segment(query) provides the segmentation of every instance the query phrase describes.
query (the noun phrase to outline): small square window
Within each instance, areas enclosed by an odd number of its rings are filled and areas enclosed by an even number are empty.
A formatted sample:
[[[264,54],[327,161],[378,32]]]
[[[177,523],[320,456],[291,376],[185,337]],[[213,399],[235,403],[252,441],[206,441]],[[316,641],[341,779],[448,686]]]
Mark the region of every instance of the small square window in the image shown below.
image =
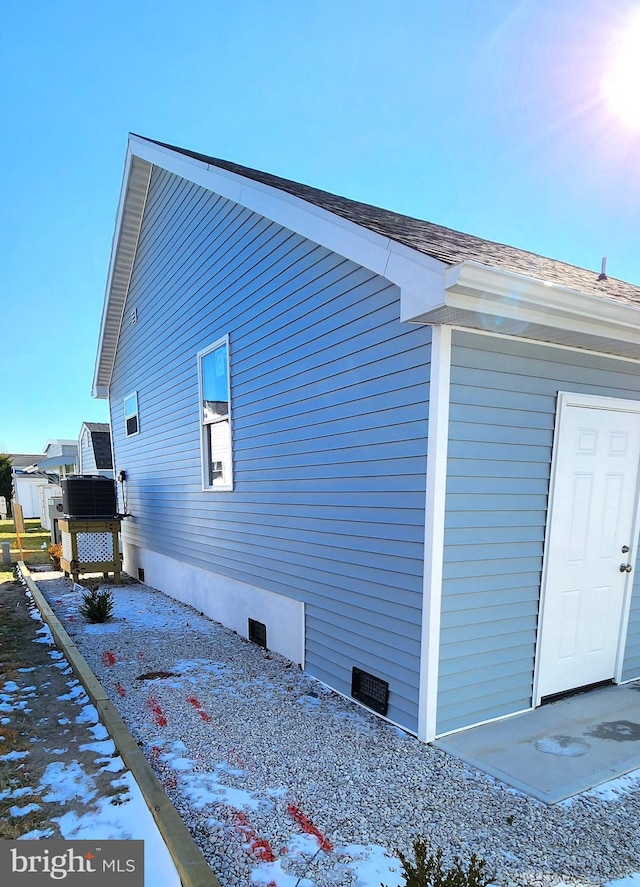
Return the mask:
[[[137,391],[124,398],[124,412],[126,436],[131,436],[137,434],[139,431],[138,412],[138,402]]]

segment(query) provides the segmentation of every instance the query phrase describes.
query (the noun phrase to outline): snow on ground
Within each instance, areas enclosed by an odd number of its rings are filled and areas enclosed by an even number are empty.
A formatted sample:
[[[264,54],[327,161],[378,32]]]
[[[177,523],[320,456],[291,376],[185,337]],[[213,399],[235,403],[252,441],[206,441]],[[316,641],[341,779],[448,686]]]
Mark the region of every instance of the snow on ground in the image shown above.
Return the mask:
[[[146,887],[180,887],[180,880],[170,855],[137,784],[119,756],[95,708],[77,679],[71,677],[64,682],[69,689],[56,697],[59,703],[71,704],[74,708],[73,719],[56,712],[48,712],[49,718],[60,725],[55,746],[43,750],[54,758],[47,766],[37,782],[30,786],[6,789],[0,793],[0,798],[17,801],[8,811],[19,819],[36,810],[42,810],[42,805],[28,799],[35,795],[47,804],[47,812],[59,805],[59,815],[51,815],[48,819],[59,827],[59,835],[51,826],[26,832],[20,836],[21,840],[60,837],[67,839],[140,839],[144,841]],[[23,686],[11,679],[0,684],[0,708],[3,724],[11,724],[12,715],[18,712],[29,714],[31,701],[40,693],[50,689],[51,681]],[[54,640],[48,627],[43,625],[35,631],[35,642],[49,645],[48,656],[61,675],[67,678],[73,673],[63,654],[54,647]],[[24,762],[33,752],[15,751],[0,756],[0,762],[11,763]],[[79,759],[78,751],[94,754],[92,771]],[[73,747],[64,740],[72,737],[74,742],[85,733],[90,741]],[[35,620],[41,619],[29,593],[31,603],[30,616]],[[108,792],[104,791],[105,780],[97,774],[113,773],[113,778],[106,781]],[[18,669],[33,679],[35,667]]]
[[[356,733],[374,757],[381,751],[379,743],[383,733],[389,746],[405,747],[414,741],[399,729],[384,725],[355,706],[343,702],[297,671],[287,678],[298,713],[279,707],[283,700],[283,688],[256,670],[234,671],[230,659],[214,651],[210,656],[186,656],[189,629],[210,640],[203,618],[189,608],[138,585],[117,588],[115,618],[105,625],[87,625],[78,615],[79,592],[60,579],[40,586],[129,723],[167,792],[196,837],[225,848],[230,857],[240,844],[242,856],[232,860],[213,853],[210,862],[223,883],[239,887],[249,882],[256,887],[381,887],[404,887],[400,861],[392,851],[393,841],[375,842],[376,830],[363,820],[342,830],[369,838],[360,842],[323,834],[292,799],[292,786],[298,778],[287,761],[269,771],[266,784],[257,752],[234,745],[239,737],[219,736],[224,721],[217,722],[214,733],[198,732],[223,711],[236,705],[240,732],[257,729],[259,712],[272,710],[274,719],[288,711],[300,730],[308,730],[312,749],[316,734],[329,718],[351,738]],[[516,791],[451,762],[458,785],[469,783],[468,791],[478,797],[485,790],[496,806],[488,818],[500,819],[500,810],[513,799],[513,821],[528,809],[529,829],[536,827],[532,806]],[[125,834],[138,822],[134,803],[121,818],[121,808],[98,809],[95,822],[81,823],[71,815],[62,822],[69,834],[80,838],[102,827]],[[616,802],[640,785],[640,770],[587,792],[580,803]],[[459,816],[464,803],[448,816],[434,806],[434,834],[440,836],[454,829],[464,834]],[[380,819],[388,833],[403,836],[403,816],[411,817],[411,805],[405,811],[382,809]],[[496,858],[522,865],[518,838],[496,851]],[[304,785],[310,799],[320,798],[327,772],[319,769],[316,783],[305,776]],[[599,887],[640,887],[640,872],[617,880],[599,881]],[[594,887],[594,880],[552,881],[545,874],[538,883],[560,887]],[[91,792],[78,773],[64,771],[69,792],[79,785]],[[102,736],[96,734],[95,750],[103,761],[113,760]],[[353,785],[361,778],[358,759],[353,758]],[[482,804],[475,796],[468,810],[470,818]],[[342,791],[352,791],[352,775],[347,773]],[[163,638],[173,638],[172,652],[161,648]],[[160,664],[167,670],[155,679],[152,675]],[[269,753],[257,737],[256,744],[266,758]],[[572,801],[558,806],[571,815]],[[251,705],[256,705],[256,724],[251,721]],[[419,783],[426,797],[431,789],[427,783]],[[494,822],[482,827],[488,839]],[[176,620],[183,630],[176,641]],[[417,784],[409,782],[409,791],[415,793]],[[344,753],[355,755],[356,745]],[[140,671],[149,670],[143,681]],[[440,789],[435,787],[434,805]]]
[[[176,778],[166,780],[176,786],[194,809],[204,810],[221,803],[236,811],[236,821],[240,832],[244,834],[246,849],[259,856],[270,857],[276,849],[282,857],[286,857],[287,868],[303,869],[306,863],[325,849],[323,836],[308,832],[299,833],[301,817],[291,819],[291,830],[281,848],[270,848],[251,828],[244,813],[271,807],[263,793],[231,788],[223,781],[226,775],[242,775],[243,771],[222,762],[217,765],[215,772],[194,772],[196,762],[183,756],[185,745],[180,741],[174,742],[168,751],[162,751],[163,740],[159,736],[154,743],[156,765],[162,767],[166,773],[173,770]],[[400,873],[400,861],[383,847],[374,844],[354,845],[332,847],[337,859],[344,859],[344,866],[354,874],[356,887],[379,887],[382,882],[388,887],[402,887],[404,880]],[[288,872],[283,867],[283,858],[259,862],[251,871],[251,883],[259,887],[315,887],[315,881]],[[286,789],[280,787],[269,790],[272,796],[282,796]],[[303,822],[302,827],[313,828]]]
[[[115,745],[109,740],[91,745],[91,749],[100,753],[95,762],[103,764],[102,769],[121,774],[110,785],[120,790],[117,804],[113,805],[113,796],[99,796],[94,780],[76,760],[51,762],[37,785],[27,792],[41,795],[44,802],[60,803],[62,808],[71,800],[78,800],[88,809],[81,815],[74,811],[68,811],[54,818],[60,829],[60,836],[64,839],[108,840],[113,839],[136,839],[144,841],[145,870],[145,882],[148,887],[180,887],[180,881],[171,858],[137,784],[119,756],[115,755]],[[97,716],[94,706],[84,703],[76,722],[94,724],[100,733],[106,732],[105,728],[96,722]],[[20,840],[54,837],[51,829],[25,833]],[[29,803],[21,807],[10,808],[11,815],[22,816],[41,805]],[[28,752],[4,756],[5,761],[27,757]],[[64,755],[67,749],[58,749],[57,753]],[[17,790],[21,794],[25,794],[25,790]]]

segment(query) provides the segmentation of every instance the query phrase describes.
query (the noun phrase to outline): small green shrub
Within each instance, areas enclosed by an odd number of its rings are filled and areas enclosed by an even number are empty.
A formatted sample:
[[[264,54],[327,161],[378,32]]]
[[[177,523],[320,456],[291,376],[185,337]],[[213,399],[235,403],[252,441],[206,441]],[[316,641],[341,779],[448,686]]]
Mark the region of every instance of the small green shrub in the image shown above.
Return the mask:
[[[102,623],[111,618],[114,606],[114,599],[111,591],[104,589],[102,590],[92,589],[83,593],[83,601],[79,608],[79,612],[91,623]]]
[[[413,842],[413,847],[415,862],[410,861],[402,852],[398,851],[407,887],[486,887],[490,884],[492,879],[486,876],[486,861],[478,859],[475,853],[471,855],[468,869],[464,868],[460,857],[455,857],[453,866],[445,871],[442,860],[443,854],[442,848],[438,848],[435,854],[428,854],[427,840],[417,837]]]

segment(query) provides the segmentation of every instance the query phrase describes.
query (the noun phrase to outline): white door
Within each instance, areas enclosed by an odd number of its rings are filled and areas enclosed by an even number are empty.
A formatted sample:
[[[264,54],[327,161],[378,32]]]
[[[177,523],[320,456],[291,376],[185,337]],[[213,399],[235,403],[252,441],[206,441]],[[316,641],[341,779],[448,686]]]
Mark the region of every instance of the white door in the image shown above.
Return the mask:
[[[640,403],[611,399],[561,394],[554,447],[550,511],[548,519],[542,604],[538,634],[537,677],[537,698],[614,678],[626,608],[626,591],[636,556],[636,541],[632,536],[636,523],[638,476],[640,460]]]

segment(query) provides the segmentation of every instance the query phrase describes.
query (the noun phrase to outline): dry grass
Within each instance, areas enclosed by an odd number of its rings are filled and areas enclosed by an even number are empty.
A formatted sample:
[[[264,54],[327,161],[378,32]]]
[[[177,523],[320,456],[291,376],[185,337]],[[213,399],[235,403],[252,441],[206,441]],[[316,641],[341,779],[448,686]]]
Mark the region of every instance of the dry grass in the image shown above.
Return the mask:
[[[34,642],[37,638],[38,624],[30,615],[28,599],[22,586],[7,570],[0,572],[0,692],[4,691],[5,682],[13,680],[22,689],[22,694],[16,689],[5,691],[7,707],[5,724],[0,723],[0,754],[28,751],[28,755],[21,759],[0,761],[0,840],[21,838],[31,832],[38,831],[53,837],[60,837],[59,815],[72,810],[82,815],[86,801],[78,798],[67,801],[53,796],[42,777],[50,763],[52,750],[59,743],[64,743],[65,749],[95,780],[101,795],[116,806],[127,801],[128,789],[113,782],[113,774],[104,769],[91,750],[78,747],[79,737],[91,738],[85,727],[74,727],[78,702],[68,698],[69,680],[68,669],[62,670],[51,662],[48,645]],[[23,813],[30,804],[39,805],[39,809],[17,816],[11,813]],[[61,730],[62,722],[70,726]]]
[[[12,798],[0,800],[0,839],[7,840],[16,840],[25,834],[41,827],[46,820],[46,814],[41,810],[34,810],[20,816],[13,816],[10,811],[13,806],[25,803],[32,803],[42,805],[42,797],[36,793],[30,793],[21,796],[19,800]],[[6,789],[13,791],[29,787],[29,781],[24,771],[15,771],[11,777],[5,779],[0,772],[0,794]]]
[[[20,589],[19,583],[14,580],[11,573],[4,572],[0,574],[0,636],[0,674],[4,680],[12,680],[16,673],[16,669],[24,665],[20,658],[19,652],[21,648],[30,638],[31,627],[20,617],[14,603],[16,589]]]
[[[50,544],[50,532],[41,527],[39,520],[35,519],[26,519],[25,524],[25,533],[21,536],[22,546],[22,555],[24,560],[35,564],[49,563],[49,557],[46,550],[41,550],[42,543]],[[16,562],[20,557],[20,552],[17,547],[17,542],[13,520],[0,521],[0,541],[10,541],[12,561]]]
[[[18,675],[18,669],[27,665],[24,658],[24,649],[28,650],[32,640],[33,628],[16,605],[16,600],[24,599],[21,587],[5,569],[0,574],[0,682],[3,687],[6,681],[15,679]],[[14,839],[38,827],[46,816],[39,809],[19,817],[13,816],[10,811],[18,802],[15,797],[1,798],[6,789],[11,792],[28,788],[32,781],[27,766],[17,767],[14,762],[0,762],[0,839]],[[19,752],[29,750],[29,744],[24,713],[15,709],[9,724],[0,724],[0,746],[3,755],[14,751]],[[19,802],[40,803],[39,794],[25,794]]]

